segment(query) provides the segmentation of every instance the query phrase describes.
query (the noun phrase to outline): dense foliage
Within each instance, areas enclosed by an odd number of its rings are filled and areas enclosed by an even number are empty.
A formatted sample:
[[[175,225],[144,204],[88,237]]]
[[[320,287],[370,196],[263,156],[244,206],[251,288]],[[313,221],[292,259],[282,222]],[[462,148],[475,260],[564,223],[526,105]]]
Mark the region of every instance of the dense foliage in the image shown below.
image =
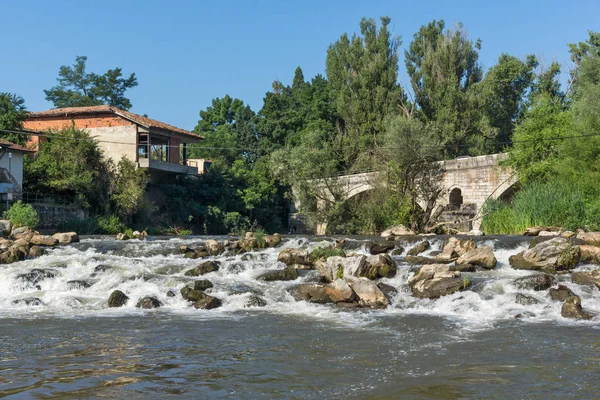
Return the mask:
[[[39,217],[35,209],[29,204],[24,204],[19,200],[11,205],[10,209],[4,212],[3,218],[10,220],[12,225],[15,227],[23,227],[34,228],[39,222]]]
[[[571,229],[581,228],[590,229],[600,229],[600,190],[598,184],[600,177],[600,42],[598,33],[590,32],[588,42],[570,45],[571,52],[575,67],[571,72],[572,84],[567,93],[561,91],[557,78],[559,70],[557,65],[553,65],[538,78],[522,120],[515,130],[508,164],[518,172],[523,190],[510,204],[496,203],[488,205],[489,214],[484,221],[484,229],[497,233],[516,233],[531,225],[553,225]]]

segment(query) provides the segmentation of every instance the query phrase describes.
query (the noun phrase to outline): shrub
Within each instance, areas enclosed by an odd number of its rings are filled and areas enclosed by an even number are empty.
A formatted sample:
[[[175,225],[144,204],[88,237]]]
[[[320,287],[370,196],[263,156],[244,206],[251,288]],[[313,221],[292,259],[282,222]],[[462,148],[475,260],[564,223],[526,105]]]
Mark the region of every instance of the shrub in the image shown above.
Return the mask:
[[[345,252],[341,249],[333,247],[316,247],[311,254],[312,259],[315,260],[322,259],[326,259],[333,256],[339,256],[344,257],[346,256]]]
[[[257,228],[254,234],[257,246],[260,248],[262,248],[266,247],[266,241],[264,237],[265,235],[265,230],[262,228]]]
[[[104,233],[113,234],[117,234],[123,232],[126,228],[119,219],[116,215],[112,215],[108,216],[103,216],[98,218],[98,224],[100,228]]]
[[[19,200],[11,205],[10,209],[4,213],[4,218],[9,219],[14,227],[26,227],[33,228],[38,225],[40,221],[37,213],[33,207],[29,204],[24,204]]]
[[[588,226],[595,226],[600,220],[600,205],[589,201],[581,191],[571,185],[556,182],[548,183],[535,183],[516,193],[513,203],[507,203],[497,200],[489,200],[484,206],[484,214],[487,214],[482,221],[482,229],[489,234],[519,234],[529,227],[534,226],[557,226],[571,230]]]

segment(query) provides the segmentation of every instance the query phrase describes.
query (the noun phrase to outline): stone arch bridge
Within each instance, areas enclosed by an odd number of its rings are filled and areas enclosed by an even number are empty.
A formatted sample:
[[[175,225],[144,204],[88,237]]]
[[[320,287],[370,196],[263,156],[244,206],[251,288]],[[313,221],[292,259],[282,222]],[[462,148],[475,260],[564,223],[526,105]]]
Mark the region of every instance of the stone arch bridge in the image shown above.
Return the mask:
[[[479,230],[481,223],[481,210],[486,200],[503,197],[512,191],[517,180],[516,175],[507,167],[500,166],[500,161],[507,159],[507,154],[502,153],[475,157],[462,157],[441,162],[443,173],[440,184],[442,191],[434,207],[434,211],[440,208],[455,210],[460,213],[461,207],[468,207],[468,213],[476,217],[469,223],[469,229]],[[342,193],[342,200],[347,200],[361,193],[375,189],[382,177],[382,172],[367,172],[336,177],[317,182],[317,189],[322,199],[334,200],[333,192]],[[327,222],[323,222],[317,226],[317,234],[321,235],[326,233]],[[319,206],[323,206],[325,201],[320,199]],[[424,209],[426,204],[420,204]]]

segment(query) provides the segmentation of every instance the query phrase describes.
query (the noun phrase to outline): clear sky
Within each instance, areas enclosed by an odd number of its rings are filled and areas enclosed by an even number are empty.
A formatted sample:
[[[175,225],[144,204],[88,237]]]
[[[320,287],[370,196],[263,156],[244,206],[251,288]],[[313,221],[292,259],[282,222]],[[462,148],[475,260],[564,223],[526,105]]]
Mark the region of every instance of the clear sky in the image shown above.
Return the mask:
[[[23,97],[29,110],[38,112],[52,107],[42,91],[55,85],[59,66],[72,64],[78,54],[88,56],[88,70],[99,73],[118,66],[127,74],[135,71],[140,85],[126,93],[133,105],[131,111],[191,130],[199,118],[198,111],[210,105],[212,99],[226,94],[245,100],[256,112],[261,108],[264,95],[276,79],[290,85],[296,66],[301,66],[307,79],[324,72],[327,47],[343,33],[357,32],[362,16],[377,18],[386,15],[392,18],[391,30],[402,37],[402,52],[420,26],[434,19],[444,19],[448,27],[462,21],[470,38],[483,40],[480,59],[484,67],[489,68],[503,51],[521,57],[529,53],[537,54],[547,63],[557,59],[566,69],[570,67],[567,43],[586,40],[588,30],[600,31],[600,0],[514,0],[494,1],[308,0],[303,1],[271,0],[188,1],[184,0],[113,0],[91,1],[69,0],[0,0],[0,25],[3,35],[0,57],[0,91],[16,93]],[[402,57],[399,80],[404,86],[408,83]]]

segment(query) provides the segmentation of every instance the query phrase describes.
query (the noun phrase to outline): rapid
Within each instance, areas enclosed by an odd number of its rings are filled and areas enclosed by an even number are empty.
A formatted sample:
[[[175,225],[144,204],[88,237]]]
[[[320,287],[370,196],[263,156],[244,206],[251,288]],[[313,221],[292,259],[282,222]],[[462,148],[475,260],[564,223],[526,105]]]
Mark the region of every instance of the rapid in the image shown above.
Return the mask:
[[[505,236],[475,237],[477,244],[491,246],[498,261],[496,269],[468,273],[472,288],[436,299],[414,298],[407,284],[415,269],[402,261],[406,251],[423,238],[413,237],[399,242],[405,253],[393,257],[399,270],[395,277],[380,279],[397,290],[386,309],[339,309],[332,305],[296,301],[287,290],[301,282],[314,282],[314,271],[303,271],[297,280],[266,282],[255,279],[263,271],[284,268],[276,259],[283,248],[313,249],[335,244],[337,237],[289,236],[276,248],[211,257],[221,263],[220,270],[201,276],[214,283],[207,293],[222,300],[222,307],[210,310],[194,309],[178,292],[195,279],[183,274],[200,263],[177,252],[180,245],[195,246],[210,238],[222,241],[227,237],[158,238],[124,241],[92,236],[72,245],[54,248],[39,258],[0,266],[0,397],[17,398],[59,397],[64,398],[101,397],[156,398],[187,396],[211,399],[310,398],[595,398],[598,387],[600,332],[600,291],[595,287],[571,283],[568,274],[555,276],[581,298],[584,309],[595,316],[587,321],[562,318],[561,303],[550,299],[547,292],[518,288],[513,281],[532,272],[512,269],[507,258],[529,247],[530,238]],[[117,288],[131,298],[123,308],[107,308],[107,298]],[[368,237],[344,237],[346,244],[356,253],[367,254]],[[134,307],[145,296],[156,297],[163,305],[151,311]],[[519,304],[514,300],[517,292],[535,298],[537,304]],[[445,237],[429,237],[432,247],[424,255],[442,248]],[[590,270],[592,266],[583,264],[577,270]]]

